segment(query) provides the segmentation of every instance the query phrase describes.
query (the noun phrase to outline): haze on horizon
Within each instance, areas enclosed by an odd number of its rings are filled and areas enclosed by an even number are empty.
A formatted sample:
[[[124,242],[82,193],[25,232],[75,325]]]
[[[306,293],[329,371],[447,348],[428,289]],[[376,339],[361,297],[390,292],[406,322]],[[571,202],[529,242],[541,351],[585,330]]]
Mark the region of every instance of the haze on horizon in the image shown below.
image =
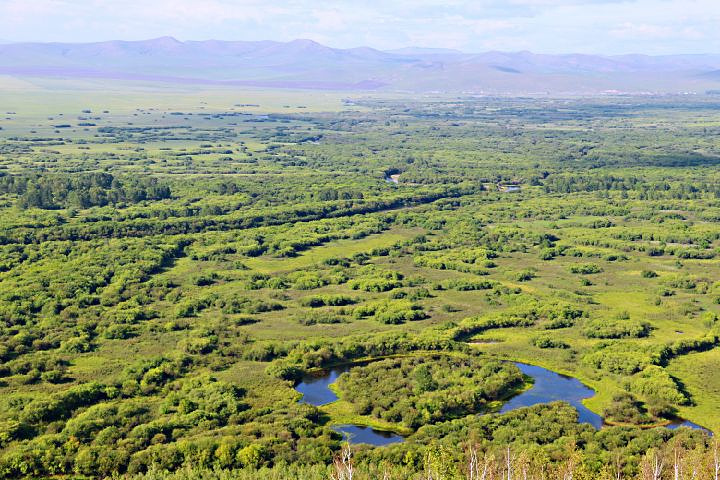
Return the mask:
[[[720,2],[713,0],[481,0],[474,1],[402,0],[385,1],[368,0],[361,5],[351,0],[338,0],[331,3],[309,0],[203,0],[157,0],[150,2],[138,0],[117,0],[110,2],[95,0],[3,0],[0,4],[0,36],[4,42],[83,42],[110,40],[139,40],[168,35],[183,40],[270,40],[287,41],[299,38],[307,38],[338,48],[365,46],[386,50],[412,46],[457,49],[466,52],[530,50],[537,53],[646,54],[720,53],[720,36],[716,33],[720,20]]]

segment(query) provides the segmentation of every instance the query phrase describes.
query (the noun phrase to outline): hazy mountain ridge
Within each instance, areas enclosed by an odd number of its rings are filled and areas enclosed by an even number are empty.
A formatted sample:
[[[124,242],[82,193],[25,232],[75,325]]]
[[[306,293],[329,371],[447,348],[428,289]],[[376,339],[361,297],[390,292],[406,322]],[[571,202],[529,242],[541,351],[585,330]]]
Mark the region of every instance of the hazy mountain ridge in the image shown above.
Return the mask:
[[[608,56],[577,54],[550,55],[527,52],[505,52],[495,51],[473,54],[448,49],[412,48],[382,51],[367,47],[344,49],[331,48],[310,40],[296,40],[289,42],[261,41],[178,41],[170,36],[142,41],[114,41],[76,44],[68,43],[26,43],[0,44],[0,74],[16,76],[115,78],[180,83],[197,83],[319,89],[432,91],[505,93],[558,92],[597,93],[610,90],[634,92],[660,92],[701,91],[720,87],[720,55],[668,55],[664,56],[630,55]]]

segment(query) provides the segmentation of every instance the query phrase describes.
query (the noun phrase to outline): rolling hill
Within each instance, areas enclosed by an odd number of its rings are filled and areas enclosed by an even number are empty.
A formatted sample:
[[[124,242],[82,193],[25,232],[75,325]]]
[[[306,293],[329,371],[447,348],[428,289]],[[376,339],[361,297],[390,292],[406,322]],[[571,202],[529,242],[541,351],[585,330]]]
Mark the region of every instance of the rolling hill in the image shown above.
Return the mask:
[[[311,40],[296,40],[289,42],[259,41],[178,41],[170,36],[142,41],[112,41],[92,43],[26,43],[0,44],[0,74],[14,77],[99,78],[164,82],[172,83],[342,90],[368,90],[426,92],[459,92],[480,94],[563,93],[589,94],[607,92],[658,93],[700,92],[720,87],[720,55],[683,55],[661,56],[633,55],[609,56],[572,54],[552,55],[527,52],[490,52],[470,54],[454,50],[427,48],[406,48],[386,52],[366,47],[343,49],[327,47]]]

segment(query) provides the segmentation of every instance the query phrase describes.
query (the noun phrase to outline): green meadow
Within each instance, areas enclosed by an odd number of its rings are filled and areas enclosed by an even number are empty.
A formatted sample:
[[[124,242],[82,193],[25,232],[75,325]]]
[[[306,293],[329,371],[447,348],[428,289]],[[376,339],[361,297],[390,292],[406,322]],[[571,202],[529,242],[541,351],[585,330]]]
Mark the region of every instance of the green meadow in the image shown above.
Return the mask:
[[[331,427],[348,423],[401,433],[405,441],[383,447],[359,446],[356,455],[360,465],[385,465],[400,478],[414,478],[441,449],[456,466],[471,443],[486,452],[511,447],[560,466],[574,447],[590,478],[603,478],[614,457],[628,458],[621,468],[629,476],[638,473],[647,450],[674,442],[688,451],[703,452],[711,440],[700,430],[663,428],[681,418],[720,434],[720,280],[720,189],[717,98],[711,97],[573,98],[411,97],[319,92],[180,88],[3,78],[0,93],[0,350],[0,477],[149,475],[192,468],[266,473],[327,467],[343,446],[343,437]],[[530,388],[509,361],[536,365],[578,379],[596,392],[584,405],[607,421],[601,431],[577,422],[577,411],[561,401],[497,413],[504,400]],[[306,405],[294,387],[304,376],[334,366],[361,362],[332,386],[340,400],[321,406]]]

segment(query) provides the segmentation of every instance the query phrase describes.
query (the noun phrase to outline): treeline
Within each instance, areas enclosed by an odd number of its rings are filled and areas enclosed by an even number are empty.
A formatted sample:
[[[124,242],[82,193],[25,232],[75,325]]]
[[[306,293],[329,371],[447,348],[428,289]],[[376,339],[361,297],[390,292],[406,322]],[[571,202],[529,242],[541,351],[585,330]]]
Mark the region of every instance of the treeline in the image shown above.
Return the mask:
[[[0,175],[0,193],[10,193],[18,196],[17,205],[22,209],[33,208],[50,209],[69,208],[86,208],[97,206],[137,203],[148,200],[159,200],[171,198],[170,186],[159,183],[157,178],[149,177],[115,177],[108,173],[83,173],[78,175],[60,174],[26,175]]]
[[[142,478],[165,471],[176,475],[213,470],[224,478],[282,479],[311,478],[285,475],[294,470],[300,472],[312,465],[312,470],[337,473],[335,461],[344,454],[361,473],[379,466],[397,479],[427,478],[453,480],[483,477],[466,477],[470,458],[487,464],[487,478],[508,478],[489,476],[501,468],[512,468],[511,475],[539,480],[566,478],[554,476],[562,468],[572,467],[573,478],[588,480],[627,478],[663,480],[673,471],[664,469],[674,461],[691,471],[711,466],[714,445],[710,437],[699,431],[613,427],[597,431],[587,424],[577,424],[577,412],[570,405],[560,402],[518,409],[506,414],[473,415],[420,428],[403,442],[382,448],[354,447],[350,458],[343,450],[339,435],[323,424],[319,409],[307,405],[289,404],[281,411],[248,408],[246,391],[208,376],[174,382],[160,388],[164,398],[153,405],[130,391],[108,389],[94,383],[34,405],[22,417],[53,432],[28,441],[17,422],[6,422],[3,434],[19,439],[0,455],[1,478],[25,478],[75,474],[85,478],[118,476]],[[641,477],[650,458],[663,463],[658,477]],[[141,377],[162,378],[163,365],[137,371]],[[150,414],[155,408],[164,412],[160,418],[151,421]],[[67,410],[81,408],[71,420],[65,420]],[[240,469],[253,477],[235,476]],[[714,478],[706,476],[676,478]]]
[[[92,223],[74,223],[43,229],[20,227],[8,229],[0,233],[0,244],[23,243],[36,243],[61,240],[90,240],[100,238],[141,237],[153,235],[173,235],[198,233],[208,231],[223,231],[277,225],[288,223],[334,218],[377,212],[433,202],[446,197],[458,197],[471,193],[470,189],[451,188],[439,190],[413,193],[384,199],[378,198],[370,200],[344,200],[333,203],[313,203],[262,209],[238,212],[228,215],[163,220],[159,219],[141,219],[125,222],[116,222],[108,219]]]
[[[510,479],[539,480],[573,479],[581,480],[658,480],[713,479],[720,468],[720,448],[715,440],[691,431],[645,430],[612,427],[598,433],[587,425],[573,423],[572,409],[568,404],[557,403],[520,409],[501,416],[495,415],[475,416],[426,427],[403,443],[372,449],[365,446],[344,444],[328,462],[308,462],[299,464],[261,463],[257,466],[227,470],[216,468],[218,455],[199,457],[199,463],[189,464],[171,473],[163,470],[161,465],[153,465],[147,472],[124,477],[139,480],[247,480],[322,480],[333,479],[378,480],[505,480]]]
[[[561,173],[551,175],[537,182],[542,185],[546,193],[564,193],[610,191],[632,192],[632,197],[642,200],[669,199],[695,199],[707,197],[714,198],[720,198],[720,188],[717,183],[704,180],[693,182],[690,177],[685,181],[654,181],[633,176],[624,176],[608,174],[585,175],[575,173],[569,174]]]
[[[162,365],[136,372],[141,380],[130,379],[117,386],[90,384],[76,387],[63,394],[30,402],[19,418],[0,422],[0,446],[5,447],[12,441],[12,448],[4,448],[0,453],[0,478],[34,478],[62,475],[80,475],[84,478],[99,478],[128,473],[141,473],[153,468],[176,470],[193,464],[207,468],[229,469],[238,468],[256,468],[278,464],[317,462],[328,463],[339,444],[340,435],[318,423],[317,408],[295,404],[284,412],[250,408],[246,401],[246,392],[235,385],[208,377],[198,377],[174,382],[172,390],[162,385],[173,380],[174,367]],[[146,396],[160,387],[163,401]],[[31,439],[35,432],[42,434]]]

